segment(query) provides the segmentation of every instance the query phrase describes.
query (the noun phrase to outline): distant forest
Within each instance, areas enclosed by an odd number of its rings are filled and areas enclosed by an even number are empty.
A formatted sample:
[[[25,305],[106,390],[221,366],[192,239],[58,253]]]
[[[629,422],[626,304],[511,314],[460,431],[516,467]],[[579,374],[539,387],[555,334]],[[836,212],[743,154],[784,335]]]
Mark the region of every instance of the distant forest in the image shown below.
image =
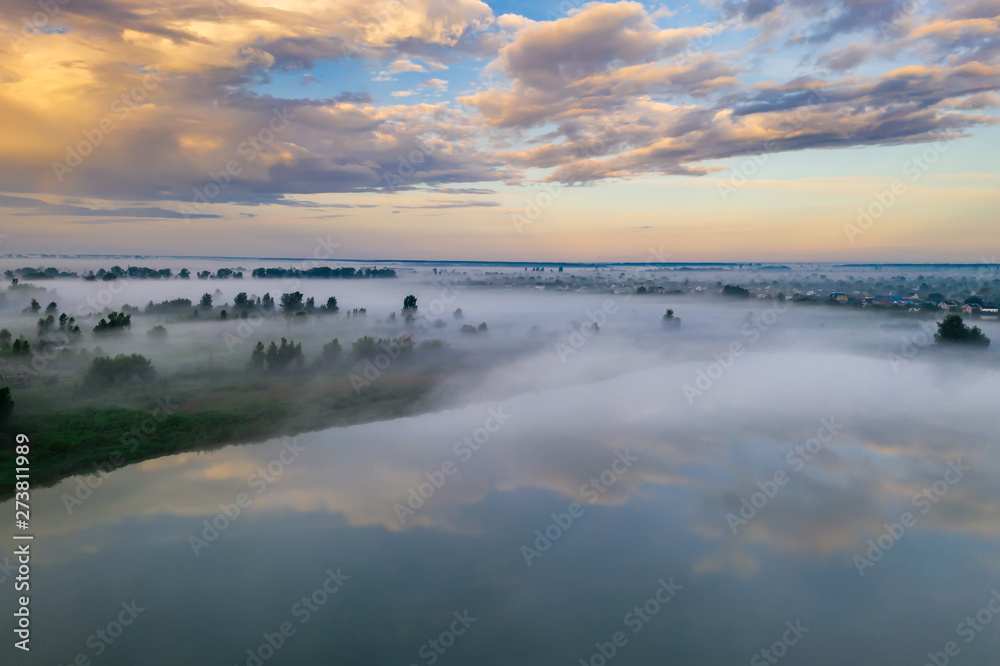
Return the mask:
[[[114,266],[109,269],[102,268],[97,271],[89,271],[81,275],[75,272],[61,271],[55,268],[34,268],[28,267],[5,271],[4,275],[8,279],[40,280],[62,278],[81,278],[88,281],[109,281],[119,279],[189,279],[193,276],[188,269],[182,269],[175,274],[171,269],[155,269],[138,266],[123,267]],[[254,278],[288,278],[343,279],[392,278],[397,277],[395,270],[388,268],[365,268],[343,267],[335,268],[323,266],[305,269],[289,268],[255,268],[250,275]],[[222,268],[213,273],[207,270],[196,273],[197,279],[244,279],[244,272],[227,268]]]

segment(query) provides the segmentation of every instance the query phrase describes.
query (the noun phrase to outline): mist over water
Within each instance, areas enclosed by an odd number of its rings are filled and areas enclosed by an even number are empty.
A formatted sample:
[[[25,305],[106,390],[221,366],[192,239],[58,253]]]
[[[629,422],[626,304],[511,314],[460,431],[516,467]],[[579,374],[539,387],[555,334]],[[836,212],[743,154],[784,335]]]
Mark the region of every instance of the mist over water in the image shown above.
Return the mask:
[[[245,367],[254,343],[287,337],[301,342],[309,364],[335,336],[345,346],[362,335],[443,340],[441,380],[418,415],[152,459],[99,477],[75,477],[33,492],[37,544],[33,571],[37,645],[31,663],[71,664],[79,653],[100,664],[556,664],[746,663],[923,665],[953,642],[949,664],[994,665],[1000,617],[989,605],[1000,582],[1000,410],[1000,323],[975,321],[995,345],[978,355],[947,354],[933,348],[934,320],[769,299],[725,300],[715,285],[762,280],[791,296],[793,283],[897,274],[942,281],[970,274],[970,268],[797,266],[779,273],[720,267],[681,271],[649,266],[577,267],[524,273],[523,267],[392,265],[399,278],[360,280],[132,280],[119,284],[67,279],[34,282],[67,312],[82,312],[84,347],[146,355],[162,376]],[[88,332],[107,309],[212,293],[216,309],[243,293],[274,296],[297,290],[321,303],[336,295],[341,313],[306,320],[182,320],[136,315],[125,338],[93,340]],[[98,657],[88,641],[133,599],[144,611]],[[139,264],[193,270],[292,264],[267,260],[196,261],[143,259]],[[571,276],[604,276],[616,285],[605,289],[536,285]],[[8,293],[3,322],[15,335],[35,325]],[[689,293],[637,294],[631,279],[653,279]],[[45,264],[85,271],[121,262],[76,259]],[[420,316],[408,325],[399,310],[405,295],[417,296]],[[365,377],[362,361],[347,361],[329,372]],[[145,330],[162,321],[167,339],[151,340]],[[668,307],[682,320],[678,328],[663,325]],[[488,331],[462,334],[460,326],[482,322]],[[0,560],[11,556],[9,525]],[[274,646],[285,621],[295,630]],[[0,269],[27,264],[6,258]]]

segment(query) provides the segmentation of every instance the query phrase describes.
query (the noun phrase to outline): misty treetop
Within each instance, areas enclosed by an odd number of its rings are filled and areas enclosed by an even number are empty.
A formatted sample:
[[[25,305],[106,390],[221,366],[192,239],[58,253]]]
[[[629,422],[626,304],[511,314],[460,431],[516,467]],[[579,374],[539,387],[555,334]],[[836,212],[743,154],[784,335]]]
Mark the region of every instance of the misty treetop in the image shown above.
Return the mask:
[[[155,371],[150,361],[139,354],[120,354],[114,357],[100,357],[94,358],[88,371],[84,377],[84,385],[91,387],[105,387],[135,380],[142,382],[148,382],[155,378]]]
[[[83,279],[87,281],[111,281],[121,279],[153,280],[168,279],[191,279],[191,271],[185,267],[175,274],[171,268],[160,269],[141,266],[132,266],[124,267],[116,265],[108,269],[102,268],[80,274],[73,271],[66,271],[53,267],[27,267],[5,270],[4,274],[7,279],[18,280]],[[341,267],[337,268],[323,266],[304,269],[290,268],[257,268],[252,271],[252,278],[315,278],[320,279],[393,278],[397,277],[394,269],[373,267],[369,268]],[[221,268],[213,272],[209,270],[197,271],[197,279],[212,279],[224,280],[231,279],[244,279],[243,270],[228,268]]]
[[[252,278],[298,278],[331,279],[378,278],[397,278],[395,270],[387,268],[365,268],[357,269],[353,267],[346,267],[334,268],[322,266],[309,268],[304,270],[295,268],[257,268],[252,271]]]
[[[131,315],[120,312],[113,311],[107,317],[100,320],[93,330],[94,335],[104,335],[123,332],[131,328]]]
[[[297,368],[301,368],[305,362],[301,344],[282,337],[280,347],[272,340],[266,350],[263,342],[258,342],[251,354],[250,369],[258,371],[266,371],[272,373],[283,371],[293,365]]]
[[[961,316],[957,314],[949,314],[943,321],[938,324],[938,330],[935,336],[935,342],[939,345],[963,345],[973,347],[987,348],[990,344],[990,339],[977,327],[968,327],[964,322]]]

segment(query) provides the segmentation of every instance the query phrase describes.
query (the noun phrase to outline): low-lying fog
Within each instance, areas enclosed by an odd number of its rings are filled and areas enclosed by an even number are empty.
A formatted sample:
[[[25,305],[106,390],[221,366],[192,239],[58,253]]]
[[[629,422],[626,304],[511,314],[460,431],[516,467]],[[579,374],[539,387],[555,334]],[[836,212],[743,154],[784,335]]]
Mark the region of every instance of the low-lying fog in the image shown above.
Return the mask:
[[[865,664],[920,666],[954,642],[964,666],[995,665],[1000,614],[979,615],[978,631],[960,623],[987,607],[1000,580],[1000,410],[1000,323],[970,320],[994,340],[990,351],[946,355],[933,348],[934,318],[766,299],[726,300],[712,293],[638,294],[623,285],[639,268],[596,269],[621,281],[623,293],[534,288],[535,278],[555,279],[557,272],[532,273],[523,287],[479,285],[494,271],[517,275],[523,268],[463,266],[442,277],[423,266],[396,279],[131,281],[111,296],[110,308],[212,293],[217,309],[242,291],[258,295],[300,291],[320,304],[336,295],[341,313],[293,325],[280,316],[251,325],[251,320],[179,321],[136,315],[129,337],[94,341],[85,325],[81,346],[147,354],[162,375],[218,364],[245,365],[254,342],[286,337],[303,342],[307,363],[335,336],[346,346],[361,335],[442,339],[453,348],[489,359],[475,374],[455,374],[437,391],[436,410],[419,416],[298,435],[293,456],[283,440],[157,459],[116,471],[87,492],[83,476],[35,492],[38,635],[61,637],[38,646],[50,663],[69,663],[121,602],[135,598],[147,613],[100,659],[101,664],[253,663],[264,635],[290,619],[297,631],[268,663],[553,664],[765,664],[761,650],[810,666]],[[59,280],[36,283],[68,313],[110,288],[109,283]],[[301,625],[289,609],[339,567],[350,577],[331,601]],[[748,274],[723,269],[665,276],[672,284],[746,284]],[[426,648],[465,610],[477,621],[442,654]],[[33,319],[7,310],[2,325],[32,339]],[[408,326],[399,311],[406,294],[416,295],[421,316]],[[236,517],[218,518],[243,492],[252,500]],[[784,283],[810,278],[812,268],[766,278]],[[168,327],[166,340],[149,340],[144,332],[158,322]],[[667,603],[655,596],[663,581],[680,586]],[[626,638],[609,658],[607,644],[619,630]],[[489,331],[461,334],[460,326],[482,322]],[[661,321],[668,307],[682,320],[678,327]],[[808,629],[790,642],[787,623]],[[593,273],[595,269],[566,268],[563,275]],[[336,371],[364,372],[359,361]],[[954,269],[932,279],[961,279]],[[345,316],[366,307],[367,317]]]

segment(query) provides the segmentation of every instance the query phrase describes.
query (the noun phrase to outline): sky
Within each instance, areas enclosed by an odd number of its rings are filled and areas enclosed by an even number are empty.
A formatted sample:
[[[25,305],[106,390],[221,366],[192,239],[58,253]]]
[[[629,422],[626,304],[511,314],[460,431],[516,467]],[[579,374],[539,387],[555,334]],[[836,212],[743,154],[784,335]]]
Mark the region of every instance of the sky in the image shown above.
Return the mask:
[[[1,0],[0,25],[0,253],[105,253],[372,259],[555,261],[843,261],[976,263],[997,254],[1000,176],[995,153],[1000,144],[1000,0],[703,0],[684,3],[438,0],[179,0]]]

